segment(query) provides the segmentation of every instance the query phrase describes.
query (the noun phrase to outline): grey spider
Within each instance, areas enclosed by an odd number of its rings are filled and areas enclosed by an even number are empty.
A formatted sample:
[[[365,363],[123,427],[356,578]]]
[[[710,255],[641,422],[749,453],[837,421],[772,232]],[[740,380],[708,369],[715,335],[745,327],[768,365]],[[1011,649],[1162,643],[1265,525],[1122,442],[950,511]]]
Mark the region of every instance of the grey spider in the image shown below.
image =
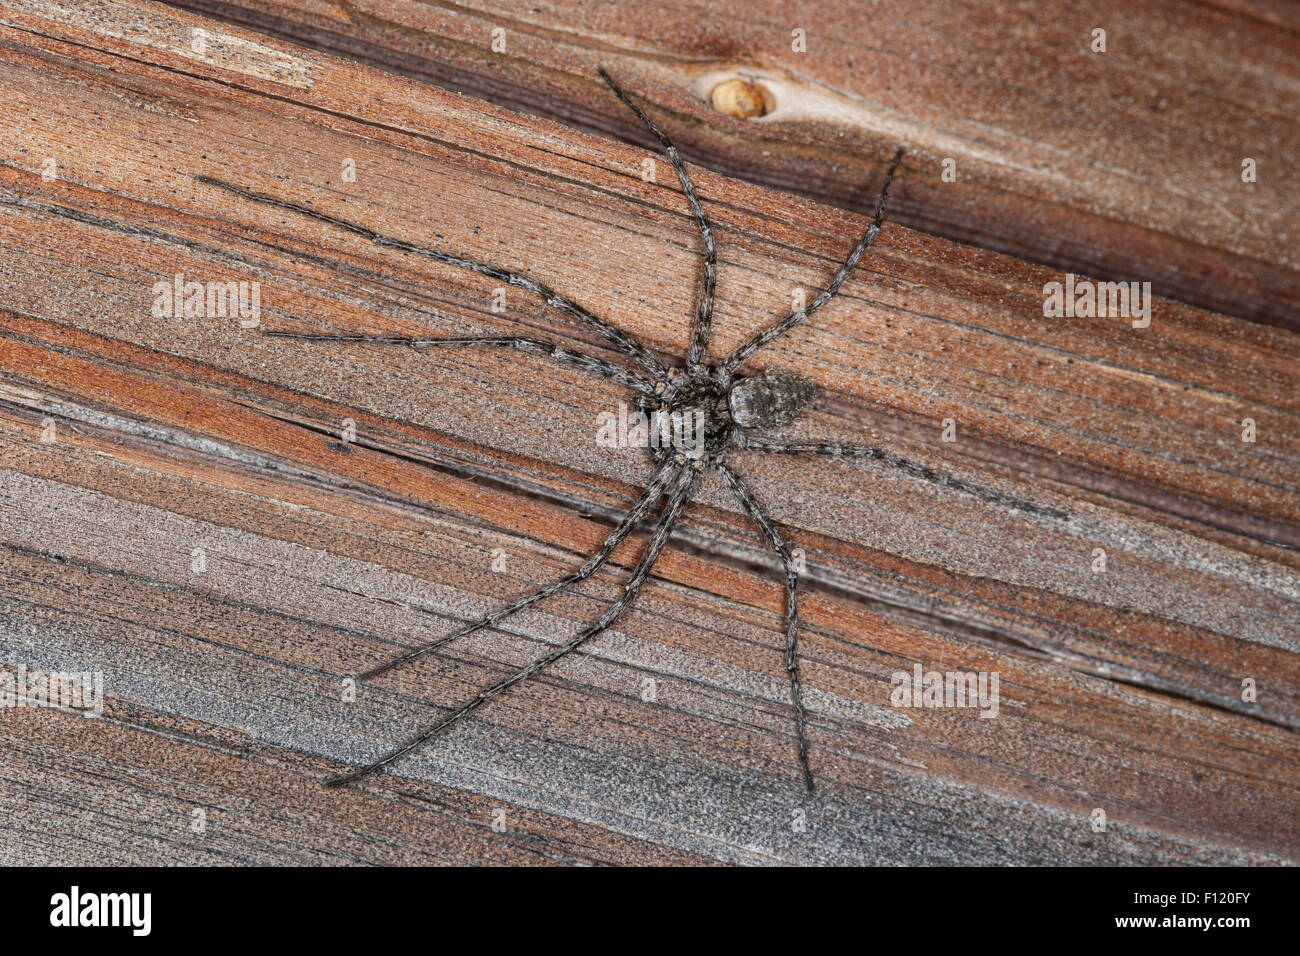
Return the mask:
[[[655,454],[656,470],[645,489],[595,553],[575,571],[444,636],[415,647],[357,676],[366,680],[487,627],[594,574],[666,494],[646,550],[633,569],[623,591],[594,624],[423,729],[385,756],[324,782],[331,786],[346,784],[389,765],[476,710],[493,697],[565,657],[611,626],[633,604],[676,526],[702,472],[716,470],[779,558],[785,574],[785,656],[796,728],[798,758],[807,790],[814,792],[806,735],[807,718],[799,669],[798,573],[789,545],[747,484],[724,460],[733,447],[775,454],[803,454],[870,459],[984,499],[1021,508],[1033,507],[867,445],[767,440],[757,432],[793,421],[816,395],[816,383],[793,372],[771,369],[747,376],[739,371],[747,360],[829,303],[880,233],[892,180],[905,150],[899,147],[888,168],[871,223],[827,286],[807,305],[756,333],[715,364],[708,364],[716,283],[717,252],[712,224],[703,209],[683,161],[669,139],[602,68],[600,76],[658,140],[677,174],[702,238],[704,255],[701,289],[684,369],[673,367],[635,337],[532,278],[432,248],[407,243],[311,209],[205,177],[198,180],[247,198],[292,210],[358,234],[375,243],[457,266],[528,291],[605,339],[641,369],[636,371],[553,343],[522,336],[451,338],[310,334],[267,330],[264,335],[314,341],[379,343],[420,347],[503,347],[538,355],[620,383],[638,393],[640,408],[703,417],[703,447],[664,447]]]

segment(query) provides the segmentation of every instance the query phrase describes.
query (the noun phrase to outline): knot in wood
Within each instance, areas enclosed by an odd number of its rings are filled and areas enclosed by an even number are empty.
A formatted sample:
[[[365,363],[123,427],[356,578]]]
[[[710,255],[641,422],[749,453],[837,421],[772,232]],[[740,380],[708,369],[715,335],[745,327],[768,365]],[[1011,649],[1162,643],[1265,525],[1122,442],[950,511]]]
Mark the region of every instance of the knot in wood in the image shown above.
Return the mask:
[[[722,82],[714,86],[710,94],[710,103],[716,111],[735,118],[746,119],[766,115],[775,109],[775,101],[770,91],[760,84],[737,77]]]

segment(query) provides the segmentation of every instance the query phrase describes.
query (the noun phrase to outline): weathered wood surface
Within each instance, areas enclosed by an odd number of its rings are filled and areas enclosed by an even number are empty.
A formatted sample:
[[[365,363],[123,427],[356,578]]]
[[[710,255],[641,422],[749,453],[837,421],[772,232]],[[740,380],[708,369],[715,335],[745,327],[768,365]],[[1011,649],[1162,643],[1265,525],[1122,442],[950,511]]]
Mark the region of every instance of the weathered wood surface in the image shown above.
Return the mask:
[[[647,4],[556,0],[540,5],[491,0],[438,3],[404,0],[180,0],[179,5],[530,112],[651,145],[643,130],[606,94],[595,68],[605,64],[667,115],[688,155],[731,175],[799,192],[856,211],[869,210],[881,167],[900,142],[909,148],[897,186],[893,217],[901,224],[1105,279],[1152,281],[1157,293],[1211,309],[1298,329],[1300,310],[1300,14],[1296,4],[1266,0],[1120,0],[1083,4],[1066,0],[912,0],[892,3],[762,0],[725,4],[678,0]],[[739,75],[758,82],[770,93],[769,113],[745,119],[722,117],[708,105],[713,85]],[[1258,181],[1242,183],[1242,162],[1256,160]],[[955,161],[956,182],[942,180],[943,160]],[[1093,52],[1095,28],[1105,30],[1106,52]]]
[[[626,396],[617,388],[531,358],[272,341],[228,318],[158,319],[149,313],[160,278],[261,282],[262,328],[439,334],[518,329],[609,355],[593,337],[514,291],[495,315],[490,281],[372,243],[289,208],[314,209],[380,232],[529,271],[672,355],[684,348],[698,269],[695,228],[666,163],[653,184],[639,177],[646,152],[153,4],[7,1],[0,15],[0,365],[0,664],[104,672],[108,706],[103,720],[25,707],[0,714],[0,853],[7,861],[908,862],[1293,862],[1300,857],[1300,666],[1296,639],[1300,385],[1294,333],[1160,300],[1146,330],[1119,319],[1043,319],[1041,288],[1055,272],[890,224],[841,299],[754,362],[800,370],[822,384],[820,405],[788,434],[871,442],[1067,516],[1012,512],[872,465],[734,456],[809,564],[804,657],[817,797],[801,793],[782,658],[782,595],[774,565],[732,501],[711,480],[635,610],[586,654],[511,692],[395,769],[340,792],[320,788],[321,775],[367,758],[593,618],[622,585],[616,573],[361,689],[354,704],[340,701],[344,677],[568,570],[595,547],[650,474],[644,450],[597,448],[594,419]],[[866,224],[861,216],[697,169],[697,184],[721,235],[718,351],[789,308],[793,288],[822,283]],[[890,675],[914,666],[1000,673],[1000,716],[890,706]],[[1243,418],[1257,422],[1258,442],[1241,442]],[[942,419],[955,420],[958,442],[940,441]],[[1242,701],[1243,678],[1258,682],[1258,702]],[[1097,547],[1109,554],[1106,574],[1090,570]]]

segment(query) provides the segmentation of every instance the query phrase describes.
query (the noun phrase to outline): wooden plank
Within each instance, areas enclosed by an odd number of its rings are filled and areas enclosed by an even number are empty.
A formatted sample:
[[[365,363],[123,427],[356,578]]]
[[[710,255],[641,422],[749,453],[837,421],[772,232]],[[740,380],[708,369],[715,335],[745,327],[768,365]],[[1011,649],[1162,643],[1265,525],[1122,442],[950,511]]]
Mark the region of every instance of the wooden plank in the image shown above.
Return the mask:
[[[104,721],[20,708],[1,719],[5,859],[336,861],[1281,862],[1300,856],[1296,545],[1300,540],[1295,333],[1160,300],[1146,329],[1120,319],[1043,319],[1041,290],[1050,270],[889,225],[841,299],[757,360],[813,376],[823,395],[788,435],[873,442],[1039,508],[1018,512],[872,465],[734,456],[808,562],[804,656],[818,797],[801,793],[782,657],[782,595],[770,557],[733,502],[710,479],[633,613],[587,654],[504,696],[445,738],[341,795],[314,782],[331,768],[364,759],[592,619],[622,586],[614,573],[362,689],[354,704],[341,700],[344,677],[560,574],[594,549],[650,473],[644,450],[597,447],[595,417],[627,397],[619,388],[532,358],[269,340],[229,318],[151,316],[158,280],[259,281],[262,328],[438,334],[518,330],[617,358],[589,334],[515,291],[495,313],[492,282],[329,226],[304,210],[528,271],[674,356],[685,347],[698,267],[695,229],[667,166],[643,182],[642,151],[148,3],[10,1],[0,8],[0,121],[9,129],[0,164],[0,652],[3,665],[103,671],[109,701]],[[828,277],[866,221],[789,194],[695,170],[721,239],[717,344],[724,351]],[[892,707],[891,676],[916,666],[1000,674],[1000,715]],[[204,834],[190,828],[194,808],[211,809]],[[1257,442],[1242,443],[1242,418],[1256,421]],[[1108,551],[1106,574],[1091,571],[1096,547]],[[942,419],[955,420],[958,442],[941,441]]]
[[[1300,154],[1300,22],[1294,5],[1261,0],[1188,4],[1173,0],[1101,3],[925,0],[888,4],[813,0],[795,5],[776,0],[721,5],[684,0],[646,4],[560,0],[531,6],[488,0],[444,4],[389,0],[182,0],[178,5],[539,115],[653,145],[595,77],[604,64],[667,117],[688,155],[718,170],[858,211],[869,210],[885,163],[900,142],[909,148],[895,192],[894,219],[909,226],[1103,279],[1151,281],[1158,295],[1293,329],[1300,320],[1300,185],[1292,158]],[[712,90],[739,77],[766,90],[770,112],[743,119],[722,115],[712,107]],[[1242,182],[1242,163],[1256,162],[1257,182]],[[1105,30],[1106,52],[1093,52],[1095,29]],[[944,179],[944,160],[952,160],[955,182]],[[795,29],[804,33],[803,51],[796,50]]]

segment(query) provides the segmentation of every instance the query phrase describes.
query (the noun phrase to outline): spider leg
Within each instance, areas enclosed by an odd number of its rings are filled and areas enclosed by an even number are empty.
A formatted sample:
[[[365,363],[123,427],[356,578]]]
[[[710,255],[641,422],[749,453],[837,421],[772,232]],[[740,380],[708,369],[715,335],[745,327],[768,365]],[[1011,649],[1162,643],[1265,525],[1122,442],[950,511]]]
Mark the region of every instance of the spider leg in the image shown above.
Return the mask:
[[[663,131],[637,106],[604,69],[600,67],[599,74],[623,103],[629,107],[661,144],[678,177],[689,205],[698,225],[704,246],[704,262],[703,281],[688,356],[688,366],[703,364],[707,357],[711,336],[711,322],[714,309],[717,271],[717,250],[712,225],[704,211],[693,183],[678,151]]]
[[[569,654],[613,624],[635,600],[682,514],[698,472],[688,466],[679,473],[670,496],[652,533],[645,551],[633,570],[623,592],[595,623],[565,643],[506,678],[480,692],[476,697],[420,732],[404,744],[381,759],[326,781],[326,786],[337,786],[349,783],[390,764],[465,717],[496,695],[521,682]]]
[[[586,325],[629,357],[658,377],[666,376],[668,369],[664,362],[638,339],[547,286],[525,275],[432,248],[405,242],[389,237],[362,226],[280,199],[246,190],[206,176],[195,176],[195,181],[216,187],[251,200],[290,210],[362,236],[379,245],[415,254],[477,273],[525,290],[539,297],[558,311]]]
[[[517,336],[507,337],[429,338],[398,336],[373,336],[357,334],[324,334],[263,331],[264,336],[311,341],[349,342],[406,345],[418,348],[450,346],[472,346],[512,348],[527,353],[548,357],[556,361],[611,380],[648,395],[656,395],[653,382],[631,371],[594,356],[538,339]]]
[[[732,373],[753,354],[793,328],[803,323],[810,316],[828,303],[839,291],[843,283],[878,236],[884,217],[891,183],[904,152],[900,146],[888,168],[872,222],[832,280],[805,309],[795,312],[761,330],[733,351],[718,367],[721,373]]]
[[[887,451],[866,445],[819,442],[778,441],[757,437],[747,436],[742,439],[741,447],[761,452],[780,454],[809,454],[835,458],[853,458],[875,460],[927,481],[962,492],[985,501],[1025,512],[1063,519],[1068,517],[1067,513],[1058,509],[1047,507],[983,488]]]
[[[797,643],[798,632],[797,573],[792,554],[770,518],[747,485],[734,471],[720,462],[717,466],[725,481],[732,489],[746,513],[758,526],[781,559],[786,578],[786,668],[789,676],[796,721],[798,756],[808,792],[814,793],[814,782],[808,762],[806,733],[806,715],[798,666]]]
[[[603,566],[621,542],[626,539],[657,499],[679,466],[670,458],[653,477],[639,498],[605,540],[601,548],[575,571],[509,604],[499,608],[473,621],[454,632],[412,649],[358,675],[358,679],[366,680],[439,648],[459,638],[470,635],[486,627],[495,626],[515,613],[590,576]]]

